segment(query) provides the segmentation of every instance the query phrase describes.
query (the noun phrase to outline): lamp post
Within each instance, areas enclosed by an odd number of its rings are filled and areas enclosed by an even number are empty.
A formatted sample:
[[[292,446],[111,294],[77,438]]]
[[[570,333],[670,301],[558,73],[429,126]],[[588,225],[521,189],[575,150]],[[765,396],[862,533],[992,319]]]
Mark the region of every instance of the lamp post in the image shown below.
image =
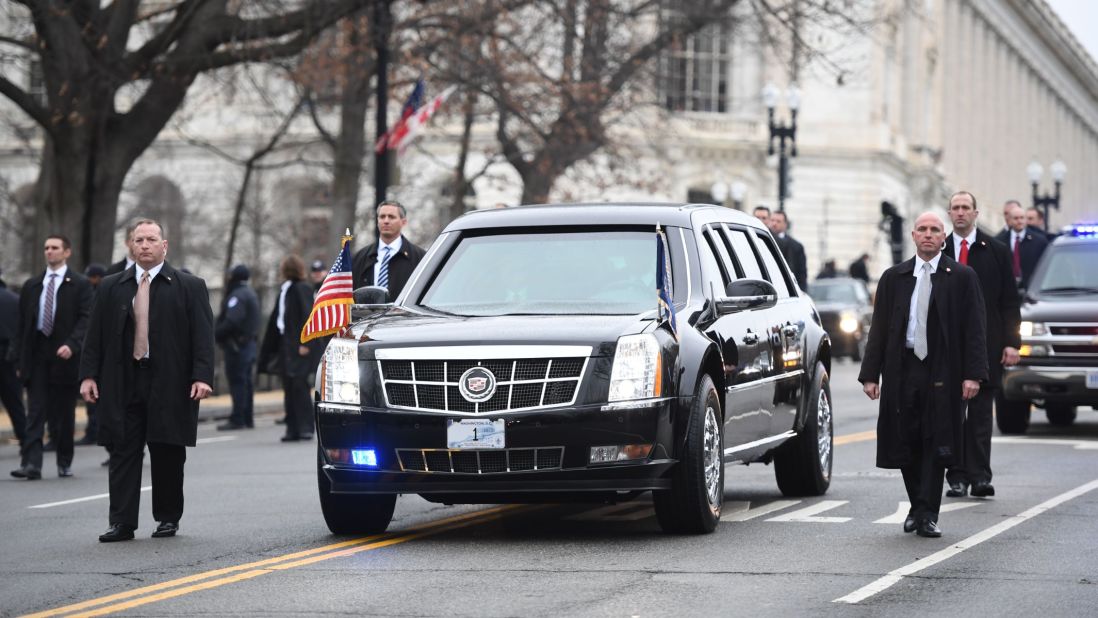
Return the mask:
[[[715,181],[710,189],[710,195],[718,205],[723,205],[727,197],[728,197],[729,189],[728,185],[722,181]]]
[[[738,210],[742,210],[743,200],[746,195],[747,187],[744,182],[737,180],[730,184],[730,196],[733,202],[734,209]]]
[[[1026,170],[1032,186],[1032,193],[1033,207],[1039,209],[1044,208],[1044,231],[1048,233],[1050,218],[1050,208],[1060,209],[1061,185],[1066,174],[1068,167],[1058,159],[1050,165],[1049,170],[1054,182],[1054,193],[1041,195],[1038,190],[1038,185],[1043,174],[1043,167],[1038,161],[1034,160],[1027,166]]]
[[[779,94],[777,87],[772,84],[767,84],[762,91],[763,102],[768,111],[768,126],[769,130],[768,153],[771,156],[775,154],[775,138],[778,142],[779,165],[778,184],[778,211],[784,212],[784,203],[789,194],[789,164],[788,157],[797,157],[796,140],[796,122],[800,99],[800,91],[795,85],[790,87],[786,92],[787,104],[791,117],[790,123],[786,125],[784,121],[779,123],[775,123],[775,108]],[[790,143],[788,156],[786,145],[787,138]]]

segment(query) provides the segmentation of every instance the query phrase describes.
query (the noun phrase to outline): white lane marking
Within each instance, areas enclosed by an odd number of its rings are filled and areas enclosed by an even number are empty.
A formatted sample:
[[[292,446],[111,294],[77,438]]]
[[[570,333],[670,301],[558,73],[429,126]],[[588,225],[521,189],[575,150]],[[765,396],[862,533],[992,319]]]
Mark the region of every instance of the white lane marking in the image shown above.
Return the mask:
[[[217,437],[203,438],[196,440],[196,444],[204,444],[230,441],[238,439],[236,436],[219,436]]]
[[[1008,444],[1038,444],[1053,445],[1072,446],[1077,450],[1098,450],[1098,441],[1046,438],[1035,438],[1006,436],[1008,437],[996,437],[992,438],[993,443]]]
[[[880,524],[901,524],[905,521],[910,507],[910,503],[906,501],[900,501],[898,505],[897,511],[891,515],[885,517],[874,521],[873,523]],[[979,506],[982,502],[954,502],[943,504],[940,509],[940,513],[956,511],[972,507]]]
[[[843,523],[851,520],[851,517],[833,517],[829,516],[825,517],[818,516],[818,514],[839,507],[848,503],[850,501],[842,500],[824,500],[819,502],[791,512],[765,520],[773,522],[827,523]]]
[[[801,502],[800,500],[777,500],[752,509],[750,508],[730,513],[726,512],[722,513],[721,521],[733,521],[738,522],[747,521],[797,504]]]
[[[29,506],[28,509],[40,509],[71,504],[110,497],[108,493],[90,496],[62,501]],[[140,488],[142,492],[151,490],[151,485]]]
[[[1061,504],[1098,488],[1098,478],[1069,491],[1061,494],[965,539],[954,545],[907,565],[894,570],[875,581],[845,596],[833,600],[833,602],[856,604],[887,589],[904,578],[937,564],[1008,530]]]
[[[641,519],[652,516],[654,512],[651,503],[645,503],[627,502],[629,503],[614,504],[573,515],[565,518],[566,520],[585,521],[595,520],[604,521],[628,521]]]

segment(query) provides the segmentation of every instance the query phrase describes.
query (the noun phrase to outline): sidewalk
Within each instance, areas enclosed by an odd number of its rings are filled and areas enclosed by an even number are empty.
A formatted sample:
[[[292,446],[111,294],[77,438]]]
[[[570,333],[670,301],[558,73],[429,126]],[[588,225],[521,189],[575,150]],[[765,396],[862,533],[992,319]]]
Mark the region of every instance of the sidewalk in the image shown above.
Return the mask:
[[[231,397],[227,393],[207,398],[202,401],[199,407],[199,420],[204,421],[225,419],[229,417],[231,412]],[[258,416],[283,413],[283,390],[272,390],[272,391],[256,392],[254,396],[254,414]],[[0,444],[15,440],[9,415],[5,412],[0,412]],[[79,440],[83,435],[87,419],[84,404],[79,402],[76,409],[76,424],[75,439]]]

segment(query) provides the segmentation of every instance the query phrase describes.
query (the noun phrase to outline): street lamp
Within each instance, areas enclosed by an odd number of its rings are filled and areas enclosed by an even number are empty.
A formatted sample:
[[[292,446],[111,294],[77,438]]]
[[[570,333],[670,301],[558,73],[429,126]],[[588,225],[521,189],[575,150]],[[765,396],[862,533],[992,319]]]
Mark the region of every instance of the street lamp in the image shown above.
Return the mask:
[[[1027,167],[1026,170],[1032,186],[1032,192],[1033,208],[1044,208],[1044,231],[1048,233],[1050,218],[1050,208],[1060,209],[1061,186],[1067,171],[1067,166],[1058,159],[1050,165],[1049,170],[1054,182],[1054,193],[1041,195],[1038,191],[1038,185],[1043,174],[1043,166],[1034,159]]]
[[[742,210],[742,206],[743,200],[746,194],[747,188],[746,184],[741,181],[737,180],[730,185],[730,196],[733,201],[733,207],[737,210]]]
[[[718,205],[723,205],[726,198],[728,197],[729,189],[728,185],[722,181],[718,181],[713,183],[710,189],[710,195],[715,200]]]
[[[778,206],[778,211],[784,212],[784,203],[789,194],[789,164],[788,157],[797,157],[796,140],[796,122],[800,99],[800,90],[794,85],[787,90],[787,106],[790,111],[791,119],[788,126],[783,122],[775,124],[775,108],[779,94],[778,88],[769,82],[762,91],[763,102],[768,111],[768,126],[769,130],[768,155],[775,155],[774,144],[776,137],[779,143]],[[788,156],[786,150],[786,141],[788,137],[790,144],[790,150]]]

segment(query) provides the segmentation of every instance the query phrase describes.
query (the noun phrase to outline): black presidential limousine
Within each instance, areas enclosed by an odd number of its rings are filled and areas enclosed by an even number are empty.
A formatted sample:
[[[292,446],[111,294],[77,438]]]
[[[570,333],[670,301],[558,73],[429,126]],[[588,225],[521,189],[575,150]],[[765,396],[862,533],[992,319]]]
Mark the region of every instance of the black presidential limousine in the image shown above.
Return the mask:
[[[668,532],[705,533],[715,529],[722,510],[726,463],[774,462],[778,488],[786,495],[821,495],[828,489],[832,464],[832,409],[829,385],[830,343],[809,297],[799,290],[769,232],[757,220],[734,210],[706,205],[599,204],[531,206],[469,213],[450,224],[434,243],[394,304],[355,306],[358,316],[345,337],[332,338],[317,374],[318,479],[321,507],[328,527],[335,533],[375,533],[389,526],[397,494],[416,494],[439,503],[615,502],[652,490],[658,522]],[[657,297],[667,279],[674,320],[658,309]],[[657,256],[662,242],[670,262],[669,277],[658,277]]]

